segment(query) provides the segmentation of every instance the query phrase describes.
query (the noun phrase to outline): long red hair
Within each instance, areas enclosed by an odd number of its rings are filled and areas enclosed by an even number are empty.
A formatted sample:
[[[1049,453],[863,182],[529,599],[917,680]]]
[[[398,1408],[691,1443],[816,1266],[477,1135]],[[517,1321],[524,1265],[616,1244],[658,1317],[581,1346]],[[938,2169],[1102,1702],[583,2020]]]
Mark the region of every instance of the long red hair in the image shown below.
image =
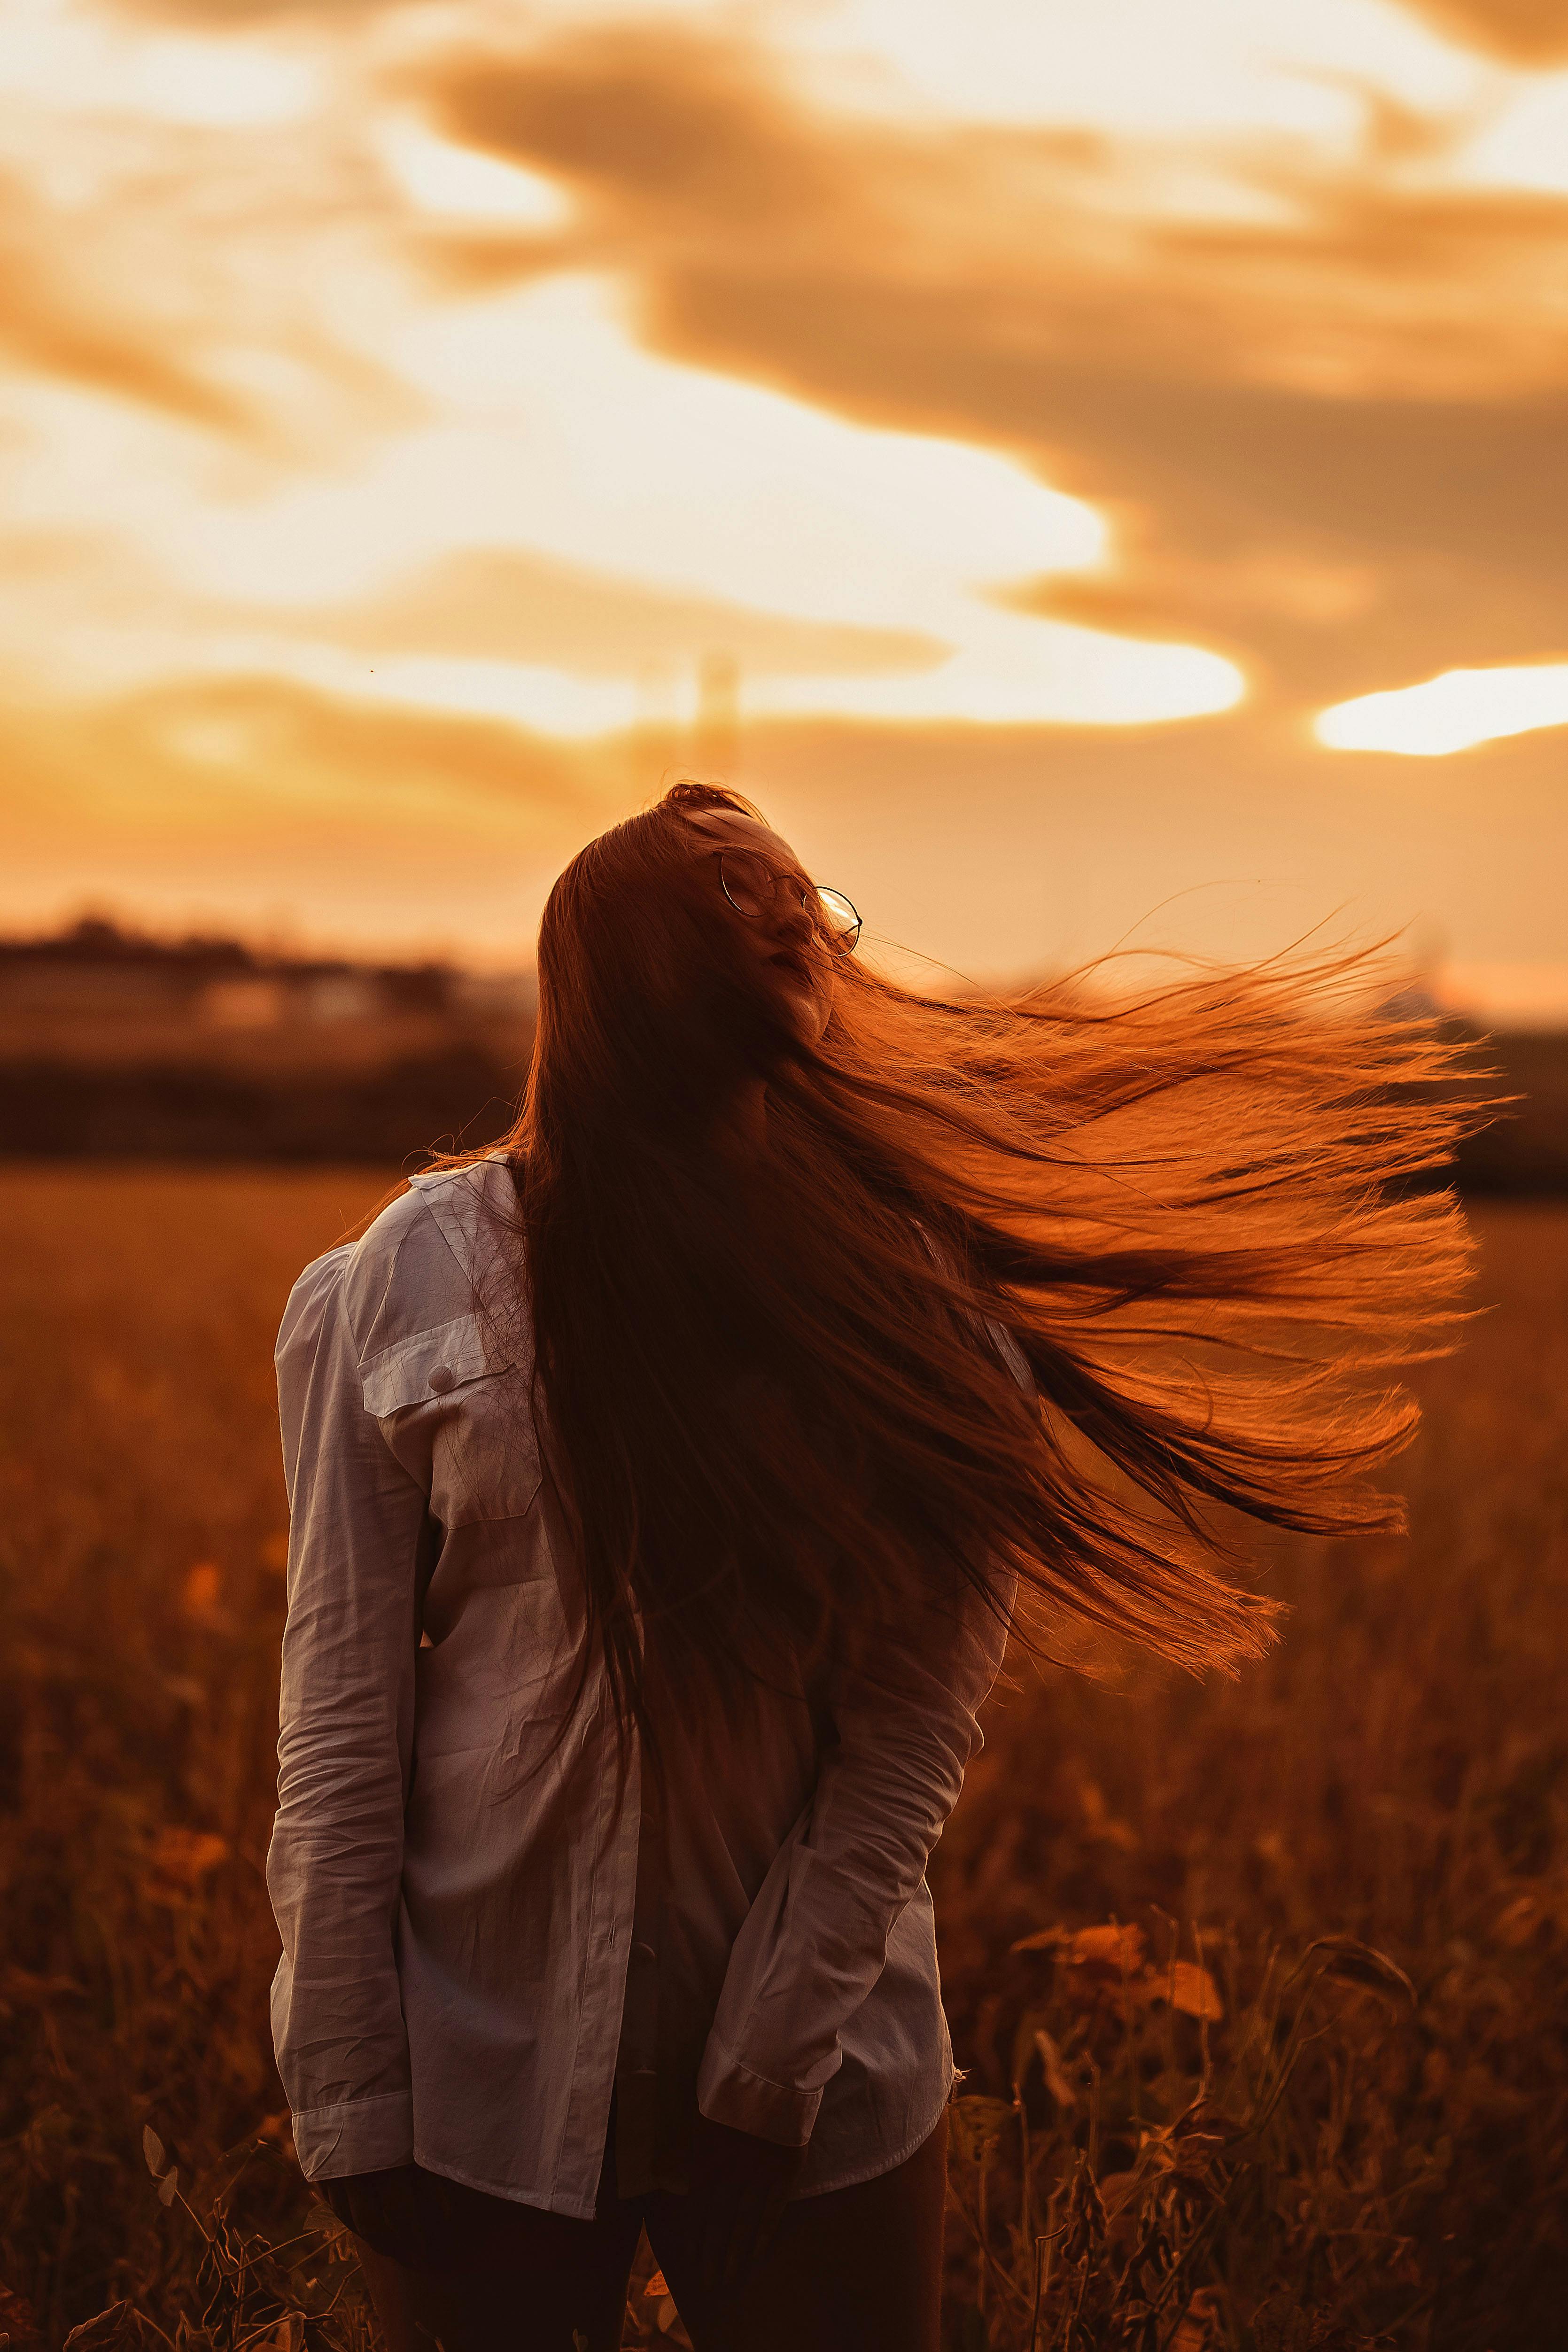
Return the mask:
[[[1011,1000],[918,996],[838,954],[826,1032],[806,1046],[713,912],[714,872],[689,816],[749,804],[719,789],[686,783],[585,847],[552,889],[539,937],[539,1023],[523,1108],[510,1144],[545,1454],[580,1554],[589,1641],[601,1650],[622,1725],[649,1730],[649,1668],[680,1705],[737,1706],[756,1679],[789,1681],[848,1640],[873,1654],[879,1636],[926,1602],[1044,1603],[1195,1668],[1232,1665],[1268,1642],[1272,1606],[1240,1583],[1218,1506],[1279,1527],[1339,1536],[1400,1527],[1400,1505],[1366,1481],[1411,1435],[1416,1411],[1392,1374],[1442,1342],[1468,1254],[1456,1201],[1430,1181],[1469,1118],[1443,1082],[1452,1054],[1427,1028],[1367,1010],[1364,961],[1185,971],[1169,986],[1121,998],[1079,983]],[[766,1080],[766,1149],[744,1163],[713,1141],[725,1103],[757,1076]]]

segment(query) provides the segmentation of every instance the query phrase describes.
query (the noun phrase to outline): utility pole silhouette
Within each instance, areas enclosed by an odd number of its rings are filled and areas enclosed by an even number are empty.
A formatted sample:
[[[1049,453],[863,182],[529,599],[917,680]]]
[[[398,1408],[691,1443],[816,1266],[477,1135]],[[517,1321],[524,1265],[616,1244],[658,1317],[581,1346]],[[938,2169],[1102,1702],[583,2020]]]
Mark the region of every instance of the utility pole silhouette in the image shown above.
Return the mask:
[[[626,739],[631,784],[639,796],[659,790],[673,778],[680,755],[680,730],[676,714],[675,676],[668,663],[647,659],[640,665],[637,677],[637,715]]]
[[[693,763],[700,776],[721,778],[733,772],[738,763],[740,745],[740,667],[735,656],[726,651],[710,651],[703,656],[699,667],[698,710],[693,737]]]

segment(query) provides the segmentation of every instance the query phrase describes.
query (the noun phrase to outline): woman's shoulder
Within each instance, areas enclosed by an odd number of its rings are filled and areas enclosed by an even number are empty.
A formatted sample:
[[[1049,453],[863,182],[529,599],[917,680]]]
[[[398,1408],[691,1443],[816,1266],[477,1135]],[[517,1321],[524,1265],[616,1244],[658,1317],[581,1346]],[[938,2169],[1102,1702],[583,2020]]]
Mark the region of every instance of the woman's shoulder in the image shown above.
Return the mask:
[[[332,1307],[340,1306],[356,1357],[363,1362],[424,1332],[477,1315],[490,1315],[516,1252],[506,1244],[515,1227],[515,1195],[505,1160],[498,1157],[414,1176],[406,1189],[383,1208],[357,1241],[341,1244],[307,1265],[292,1288],[279,1337],[279,1352],[292,1339],[316,1336]]]

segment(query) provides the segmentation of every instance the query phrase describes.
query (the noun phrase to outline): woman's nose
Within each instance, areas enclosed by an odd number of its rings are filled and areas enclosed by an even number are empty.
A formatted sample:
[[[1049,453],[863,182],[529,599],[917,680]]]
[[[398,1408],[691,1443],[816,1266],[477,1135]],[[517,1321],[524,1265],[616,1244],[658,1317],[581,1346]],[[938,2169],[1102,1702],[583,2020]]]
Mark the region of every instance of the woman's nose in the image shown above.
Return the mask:
[[[809,915],[795,888],[781,887],[776,894],[772,913],[771,927],[775,937],[791,947],[805,943],[812,937],[814,928]]]

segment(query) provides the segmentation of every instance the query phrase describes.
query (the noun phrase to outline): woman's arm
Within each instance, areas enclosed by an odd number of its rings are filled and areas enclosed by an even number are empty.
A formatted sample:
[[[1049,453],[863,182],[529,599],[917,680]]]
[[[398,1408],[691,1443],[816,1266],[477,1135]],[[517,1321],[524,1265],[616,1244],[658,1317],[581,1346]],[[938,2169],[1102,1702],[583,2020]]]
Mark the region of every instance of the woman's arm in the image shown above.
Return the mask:
[[[272,1998],[274,2040],[302,2168],[310,2178],[382,2170],[408,2163],[413,2154],[408,2057],[395,1954],[413,1727],[418,1556],[427,1510],[425,1492],[394,1457],[363,1402],[356,1350],[345,1319],[342,1292],[347,1248],[319,1260],[299,1280],[286,1311],[277,1349],[280,1419],[291,1524],[280,1708],[279,1806],[268,1860],[268,1883],[284,1948]]]
[[[975,1717],[998,1672],[1007,1631],[996,1614],[972,1599],[957,1619],[932,1623],[925,1639],[889,1647],[872,1676],[841,1677],[832,1707],[839,1741],[824,1763],[810,1810],[769,1873],[734,1944],[698,2082],[699,2106],[710,2119],[787,2147],[808,2141],[826,2085],[841,2063],[840,2032],[883,1971],[892,1927],[918,1888],[982,1736]]]

